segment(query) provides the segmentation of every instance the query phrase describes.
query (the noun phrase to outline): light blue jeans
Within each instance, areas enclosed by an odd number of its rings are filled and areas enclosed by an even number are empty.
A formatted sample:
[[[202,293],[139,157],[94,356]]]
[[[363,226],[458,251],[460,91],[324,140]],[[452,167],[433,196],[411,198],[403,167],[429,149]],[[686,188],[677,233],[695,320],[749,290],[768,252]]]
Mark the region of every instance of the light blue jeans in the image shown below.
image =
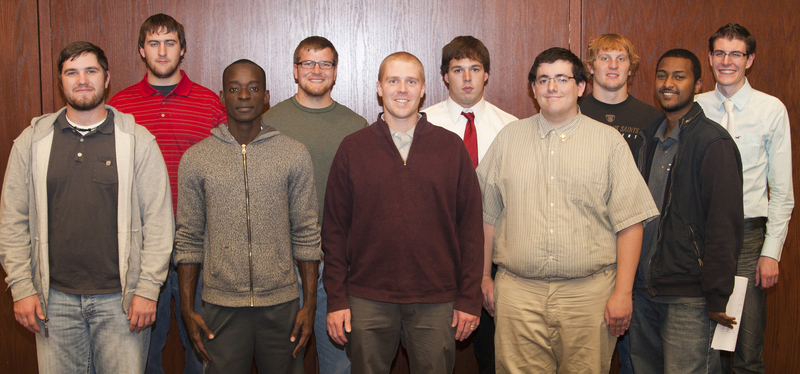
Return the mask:
[[[322,275],[324,267],[324,261],[321,261],[318,269],[317,292],[317,308],[315,314],[315,318],[314,327],[320,374],[350,374],[351,370],[351,365],[343,346],[340,346],[331,340],[327,332],[327,295],[322,280]],[[300,306],[302,309],[303,301],[303,294],[302,281],[299,275],[299,271],[295,264],[295,269],[297,273],[300,292]]]
[[[695,374],[721,374],[721,369],[719,352],[711,348],[711,343],[717,322],[710,320],[704,303],[664,303],[651,301],[637,289],[634,296],[632,320],[629,333],[630,337],[631,359],[634,373]]]
[[[170,328],[171,318],[171,299],[175,300],[175,312],[179,337],[185,351],[185,365],[184,374],[200,374],[204,371],[202,364],[198,359],[189,339],[181,315],[178,276],[171,264],[170,269],[161,291],[157,305],[156,320],[152,328],[151,340],[146,367],[146,374],[164,374],[162,363],[162,354],[166,344],[168,332]],[[195,311],[203,316],[202,291],[203,273],[201,269],[195,296]]]
[[[50,288],[47,309],[49,335],[45,337],[44,324],[39,320],[40,333],[36,334],[36,341],[39,370],[40,374],[70,373],[89,373],[140,374],[144,372],[150,335],[149,327],[138,334],[129,332],[129,323],[121,305],[121,293],[102,295],[72,295]]]

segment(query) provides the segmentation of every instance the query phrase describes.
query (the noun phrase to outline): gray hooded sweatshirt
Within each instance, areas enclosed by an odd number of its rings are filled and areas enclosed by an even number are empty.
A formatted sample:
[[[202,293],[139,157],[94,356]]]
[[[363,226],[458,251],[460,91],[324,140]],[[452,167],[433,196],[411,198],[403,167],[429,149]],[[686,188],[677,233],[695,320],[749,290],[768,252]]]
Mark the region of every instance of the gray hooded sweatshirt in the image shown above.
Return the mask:
[[[118,231],[119,269],[122,292],[122,309],[126,312],[134,294],[152,300],[157,300],[160,288],[165,279],[172,248],[174,229],[170,187],[165,163],[154,137],[143,127],[136,124],[133,117],[106,105],[114,114],[114,127],[118,180],[118,210],[117,217]],[[49,293],[49,263],[47,173],[55,121],[64,108],[57,112],[34,118],[31,123],[14,142],[6,170],[0,207],[0,260],[8,276],[5,280],[11,289],[14,302],[37,293],[45,314]]]
[[[267,126],[248,145],[239,145],[229,131],[227,125],[223,124],[211,131],[212,135],[188,149],[181,159],[178,176],[178,203],[175,264],[204,264],[202,300],[213,304],[227,307],[270,306],[288,302],[299,297],[297,282],[293,261],[319,261],[321,256],[316,194],[311,157],[302,144]]]

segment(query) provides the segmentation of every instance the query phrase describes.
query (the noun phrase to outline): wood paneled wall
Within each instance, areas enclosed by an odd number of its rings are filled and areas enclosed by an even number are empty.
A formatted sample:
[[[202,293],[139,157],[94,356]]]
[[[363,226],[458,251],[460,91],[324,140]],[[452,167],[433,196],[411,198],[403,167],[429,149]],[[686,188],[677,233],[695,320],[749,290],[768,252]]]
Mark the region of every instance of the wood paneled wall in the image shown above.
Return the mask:
[[[297,43],[308,35],[322,35],[334,42],[340,55],[337,83],[332,96],[372,122],[380,110],[375,88],[379,63],[388,54],[402,49],[418,56],[425,66],[428,88],[423,107],[446,99],[447,92],[439,72],[441,47],[457,35],[475,35],[487,45],[493,57],[486,99],[521,118],[537,113],[527,82],[528,71],[537,53],[552,46],[569,47],[583,56],[589,38],[600,33],[619,32],[632,40],[643,60],[632,87],[634,95],[652,104],[653,62],[667,49],[678,47],[690,48],[705,62],[707,37],[726,21],[741,22],[753,32],[759,42],[756,61],[749,77],[753,86],[774,95],[786,103],[795,128],[800,120],[793,104],[800,101],[797,70],[790,67],[800,52],[796,22],[791,19],[800,7],[792,0],[776,0],[756,9],[752,2],[712,0],[707,1],[639,2],[624,0],[518,0],[496,1],[465,0],[409,1],[322,0],[225,2],[214,0],[82,0],[67,2],[52,0],[3,0],[1,7],[0,45],[3,49],[0,96],[4,103],[0,120],[0,171],[4,171],[12,141],[34,116],[54,111],[64,105],[56,81],[55,63],[59,50],[74,40],[87,40],[102,46],[109,57],[111,78],[110,95],[140,80],[146,70],[137,52],[138,27],[147,16],[160,12],[170,14],[186,26],[187,52],[182,67],[194,81],[219,92],[222,72],[225,66],[239,58],[249,58],[265,68],[273,105],[297,92],[292,75],[292,55]],[[800,360],[796,354],[800,329],[796,320],[800,305],[796,296],[800,291],[799,225],[793,221],[781,266],[780,284],[768,292],[769,312],[768,339],[765,351],[769,372],[800,372]],[[0,366],[5,373],[36,373],[35,338],[14,321],[10,291],[0,295]],[[166,372],[179,373],[182,366],[182,347],[172,334],[165,355]],[[704,69],[706,91],[714,87],[709,69]],[[798,136],[796,131],[792,141],[796,150]]]
[[[536,54],[550,46],[569,46],[569,1],[535,1],[485,2],[478,0],[446,0],[430,2],[390,2],[343,0],[304,0],[288,3],[276,0],[229,5],[223,2],[182,0],[172,1],[148,1],[146,8],[131,0],[85,0],[68,4],[58,1],[50,1],[50,39],[42,42],[42,51],[54,62],[60,49],[70,42],[83,39],[101,46],[107,54],[112,75],[110,95],[140,80],[146,70],[137,52],[138,27],[147,16],[159,12],[170,14],[184,24],[187,37],[187,51],[182,67],[193,80],[217,92],[221,87],[221,72],[230,63],[241,58],[249,58],[265,68],[273,104],[293,95],[297,90],[292,74],[293,52],[298,42],[309,35],[322,35],[331,40],[339,52],[338,80],[333,92],[333,98],[373,122],[380,110],[375,89],[379,64],[387,54],[402,50],[415,54],[425,65],[428,88],[423,107],[446,99],[447,92],[439,71],[441,47],[457,35],[474,35],[485,43],[492,54],[492,73],[486,95],[504,109],[519,116],[535,114],[527,83],[527,73]],[[45,112],[64,106],[58,90],[52,90],[45,100]],[[86,22],[82,15],[99,13],[96,22]],[[52,81],[42,83],[55,87],[55,76],[43,77]]]
[[[0,1],[0,50],[4,51],[0,56],[3,67],[0,71],[0,100],[3,104],[0,113],[0,172],[4,176],[7,159],[13,140],[17,137],[23,128],[29,125],[32,118],[41,114],[41,103],[39,57],[39,36],[37,0]],[[32,372],[26,368],[36,367],[35,337],[15,321],[9,290],[0,295],[0,372]],[[0,270],[0,276],[5,277],[4,271]],[[5,290],[7,286],[3,283],[1,289]]]

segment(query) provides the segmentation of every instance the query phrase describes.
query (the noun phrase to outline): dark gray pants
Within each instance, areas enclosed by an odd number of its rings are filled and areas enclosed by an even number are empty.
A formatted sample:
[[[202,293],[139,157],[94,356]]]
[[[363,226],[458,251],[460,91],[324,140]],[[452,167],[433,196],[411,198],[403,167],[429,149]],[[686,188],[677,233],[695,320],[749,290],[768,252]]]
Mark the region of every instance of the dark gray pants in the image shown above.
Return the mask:
[[[204,374],[227,373],[250,373],[254,357],[259,372],[304,374],[302,351],[297,358],[292,358],[292,352],[296,345],[290,339],[299,307],[299,300],[295,299],[289,302],[269,307],[226,307],[205,303],[204,320],[215,336],[213,340],[204,338],[203,342],[211,360],[204,369]]]
[[[766,291],[755,285],[756,266],[760,258],[765,235],[765,228],[757,228],[745,231],[743,245],[737,267],[737,275],[747,277],[748,281],[742,315],[739,324],[740,328],[735,353],[721,352],[723,373],[731,373],[731,355],[733,360],[732,364],[733,374],[747,374],[766,373],[762,354],[765,341],[764,337],[766,325],[767,312],[766,307]]]
[[[411,373],[437,373],[448,374],[453,372],[455,357],[455,328],[451,327],[453,315],[453,302],[448,303],[426,304],[422,303],[410,304],[387,303],[363,299],[350,296],[351,320],[350,349],[353,374],[369,373],[388,373],[397,350],[402,330],[403,343],[408,352]]]

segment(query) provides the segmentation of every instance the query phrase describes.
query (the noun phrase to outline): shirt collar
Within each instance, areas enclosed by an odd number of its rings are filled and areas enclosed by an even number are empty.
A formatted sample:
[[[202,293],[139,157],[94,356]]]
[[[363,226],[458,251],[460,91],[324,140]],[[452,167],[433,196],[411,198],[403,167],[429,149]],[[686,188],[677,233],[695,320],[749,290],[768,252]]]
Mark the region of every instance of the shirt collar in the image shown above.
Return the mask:
[[[668,126],[668,122],[665,118],[659,126],[655,134],[655,138],[662,142],[667,139],[672,139],[676,141],[679,140],[680,126],[676,126],[665,139],[664,135]]]
[[[107,115],[105,119],[95,130],[95,132],[108,135],[113,134],[114,128],[114,115],[112,111],[107,109]],[[72,127],[67,120],[66,115],[66,111],[63,111],[57,118],[55,123],[59,130],[63,132],[68,130],[72,132]]]
[[[414,133],[417,126],[415,125],[410,129],[403,134],[406,134],[413,139]],[[390,133],[394,136],[397,134],[401,134],[401,132],[395,131],[394,131],[390,129]]]
[[[462,112],[466,111],[470,111],[474,113],[476,119],[480,118],[485,108],[486,101],[483,97],[473,106],[469,108],[465,108],[456,102],[448,95],[446,102],[446,106],[450,115],[453,120],[453,122],[457,122]]]
[[[540,137],[543,138],[547,137],[552,132],[563,140],[569,138],[578,128],[583,117],[580,110],[580,107],[578,107],[576,116],[572,120],[556,129],[547,121],[541,113],[537,115],[538,117],[537,125],[540,133]]]
[[[743,111],[748,100],[752,94],[753,90],[746,77],[744,84],[730,99],[734,104],[735,108],[739,110],[739,111]],[[724,100],[729,100],[721,93],[717,84],[715,87],[715,96],[719,101],[717,105],[724,112],[725,110],[723,104]]]
[[[181,79],[175,88],[171,93],[177,95],[186,97],[190,93],[193,83],[188,77],[185,72],[181,69]],[[160,94],[160,92],[153,88],[149,83],[147,79],[149,71],[139,83],[139,90],[142,97],[149,97],[153,95]]]

